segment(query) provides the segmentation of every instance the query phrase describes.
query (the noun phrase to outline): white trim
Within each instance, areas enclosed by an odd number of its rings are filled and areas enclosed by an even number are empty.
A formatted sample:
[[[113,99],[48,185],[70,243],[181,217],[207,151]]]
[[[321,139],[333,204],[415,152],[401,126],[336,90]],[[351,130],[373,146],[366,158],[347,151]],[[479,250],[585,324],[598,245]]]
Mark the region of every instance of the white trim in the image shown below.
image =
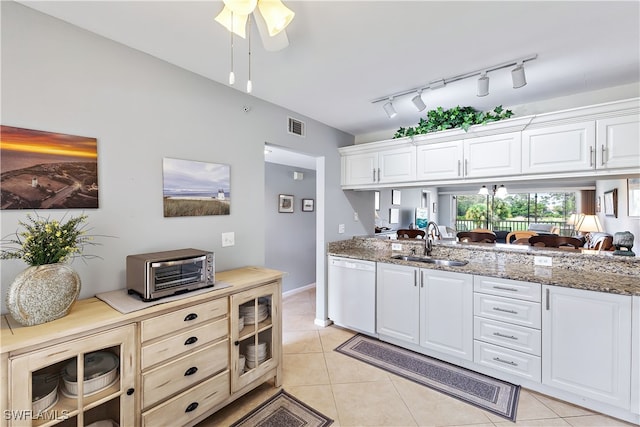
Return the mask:
[[[296,294],[301,293],[314,288],[316,287],[316,283],[312,283],[307,285],[295,288],[291,290],[282,293],[283,298],[291,296]]]
[[[314,321],[315,326],[326,327],[332,324],[333,323],[331,320],[327,319],[326,320],[318,319],[316,318]]]

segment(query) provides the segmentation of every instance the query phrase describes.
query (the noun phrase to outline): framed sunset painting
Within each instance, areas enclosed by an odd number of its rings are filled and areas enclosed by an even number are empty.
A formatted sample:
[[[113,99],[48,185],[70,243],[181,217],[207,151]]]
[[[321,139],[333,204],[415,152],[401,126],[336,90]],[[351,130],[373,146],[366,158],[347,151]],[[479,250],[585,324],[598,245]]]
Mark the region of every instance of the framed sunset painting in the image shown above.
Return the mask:
[[[0,151],[1,209],[77,209],[98,208],[98,179],[97,138],[26,129],[2,125],[0,129]]]

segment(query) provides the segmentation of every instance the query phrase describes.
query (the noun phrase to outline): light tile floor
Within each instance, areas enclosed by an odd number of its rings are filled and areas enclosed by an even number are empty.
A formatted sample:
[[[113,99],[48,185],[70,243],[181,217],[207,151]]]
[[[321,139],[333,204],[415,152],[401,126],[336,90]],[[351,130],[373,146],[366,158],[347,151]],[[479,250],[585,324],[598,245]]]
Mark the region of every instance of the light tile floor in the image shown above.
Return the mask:
[[[283,389],[334,420],[334,426],[466,426],[470,427],[549,426],[600,427],[633,425],[525,389],[521,390],[516,424],[470,405],[333,351],[333,349],[355,334],[351,331],[333,326],[322,328],[315,325],[315,288],[283,298],[283,305]],[[278,391],[269,381],[200,423],[197,427],[228,426]]]

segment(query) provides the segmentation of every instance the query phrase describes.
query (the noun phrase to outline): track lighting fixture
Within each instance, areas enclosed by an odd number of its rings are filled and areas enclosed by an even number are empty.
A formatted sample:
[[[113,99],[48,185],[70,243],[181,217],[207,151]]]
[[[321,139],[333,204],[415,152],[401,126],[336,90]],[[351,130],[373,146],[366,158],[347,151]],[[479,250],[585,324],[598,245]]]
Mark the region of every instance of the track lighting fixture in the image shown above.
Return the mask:
[[[422,99],[421,95],[422,91],[418,91],[414,97],[412,98],[412,102],[417,109],[419,111],[423,111],[426,107],[426,105]]]
[[[477,85],[478,85],[477,90],[477,96],[479,97],[483,97],[488,95],[489,93],[489,78],[486,73],[487,72],[483,72],[478,80]]]
[[[524,86],[527,84],[526,80],[524,67],[522,62],[518,62],[517,66],[511,71],[512,76],[513,88],[519,88]]]
[[[397,114],[392,102],[393,102],[393,98],[389,97],[387,104],[386,102],[383,107],[386,113],[390,119],[396,116]]]
[[[390,118],[396,115],[395,111],[389,100],[407,95],[412,95],[411,101],[420,112],[426,108],[420,94],[427,89],[433,90],[442,88],[451,83],[476,76],[480,76],[477,82],[477,96],[482,97],[488,95],[489,91],[489,73],[505,68],[516,66],[512,71],[513,88],[519,88],[527,85],[524,69],[524,63],[530,61],[537,59],[537,54],[533,54],[528,56],[520,58],[461,74],[446,78],[432,80],[426,85],[409,89],[374,99],[371,103],[377,103],[384,102],[384,110]],[[392,113],[388,112],[391,108]]]

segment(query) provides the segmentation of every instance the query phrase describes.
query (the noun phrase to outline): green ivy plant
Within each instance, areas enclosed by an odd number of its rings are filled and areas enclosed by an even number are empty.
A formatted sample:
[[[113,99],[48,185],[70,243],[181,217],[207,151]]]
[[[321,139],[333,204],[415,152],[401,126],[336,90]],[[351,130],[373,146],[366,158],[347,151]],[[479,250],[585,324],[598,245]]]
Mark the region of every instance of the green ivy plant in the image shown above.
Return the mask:
[[[450,129],[461,128],[466,132],[473,125],[484,124],[509,118],[514,114],[511,110],[506,110],[501,106],[495,107],[492,111],[484,112],[478,111],[472,107],[468,106],[464,107],[457,106],[446,111],[441,107],[427,112],[426,118],[420,118],[418,125],[414,127],[401,128],[395,133],[393,139],[398,138],[407,137]]]

